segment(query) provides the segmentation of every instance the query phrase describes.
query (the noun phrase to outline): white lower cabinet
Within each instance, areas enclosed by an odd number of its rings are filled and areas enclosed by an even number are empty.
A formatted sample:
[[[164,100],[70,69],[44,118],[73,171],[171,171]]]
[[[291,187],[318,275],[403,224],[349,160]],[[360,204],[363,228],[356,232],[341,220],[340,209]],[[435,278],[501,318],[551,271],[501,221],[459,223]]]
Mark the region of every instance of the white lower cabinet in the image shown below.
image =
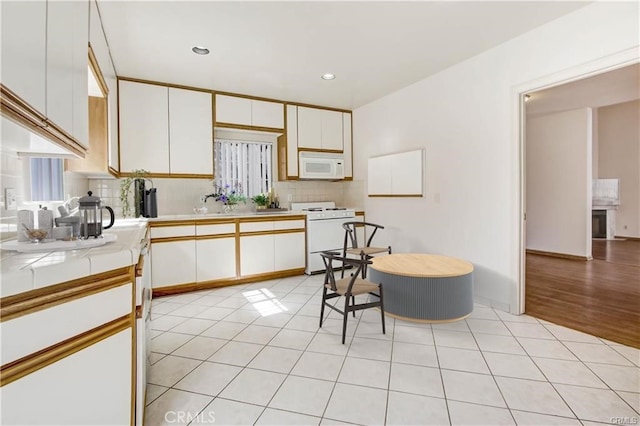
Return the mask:
[[[293,269],[305,267],[305,232],[296,232],[294,233],[274,234],[275,271]]]
[[[232,278],[236,276],[235,241],[235,237],[230,237],[226,238],[217,238],[196,240],[196,281],[201,282],[219,279]]]
[[[176,285],[192,283],[196,281],[196,240],[185,240],[183,241],[176,241],[152,243],[152,287],[157,288]]]
[[[244,236],[240,237],[240,254],[241,276],[272,272],[274,271],[274,236],[271,234],[264,235]]]
[[[132,330],[128,328],[103,340],[21,378],[2,387],[2,411],[0,423],[15,425],[87,424],[90,419],[99,424],[121,425],[130,424],[131,418],[131,400],[132,360],[131,356]]]

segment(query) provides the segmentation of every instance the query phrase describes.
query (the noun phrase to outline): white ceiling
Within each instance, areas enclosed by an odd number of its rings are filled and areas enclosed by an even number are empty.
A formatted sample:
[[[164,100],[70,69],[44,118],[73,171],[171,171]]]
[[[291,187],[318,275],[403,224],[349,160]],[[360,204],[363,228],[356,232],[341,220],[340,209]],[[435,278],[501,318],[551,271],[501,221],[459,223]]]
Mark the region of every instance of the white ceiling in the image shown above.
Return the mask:
[[[531,97],[526,104],[527,115],[537,115],[588,107],[596,108],[640,99],[640,64],[635,64],[590,77],[531,93]]]
[[[445,1],[433,2],[360,2],[311,1],[295,2],[195,1],[120,1],[98,0],[101,17],[118,75],[296,102],[350,109],[354,109],[586,5],[584,1],[472,2]],[[207,56],[197,56],[190,51],[193,45],[207,46],[212,52]],[[321,80],[320,76],[329,71],[338,77],[332,81]]]

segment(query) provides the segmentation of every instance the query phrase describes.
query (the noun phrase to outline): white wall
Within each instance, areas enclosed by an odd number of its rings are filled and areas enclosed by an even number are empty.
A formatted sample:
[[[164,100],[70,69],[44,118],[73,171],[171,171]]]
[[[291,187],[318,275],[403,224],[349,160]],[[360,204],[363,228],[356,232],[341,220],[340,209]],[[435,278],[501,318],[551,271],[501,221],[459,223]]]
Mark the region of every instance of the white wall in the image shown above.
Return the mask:
[[[633,101],[597,109],[599,118],[599,159],[598,178],[620,178],[620,205],[616,213],[616,236],[640,237],[640,101]]]
[[[592,111],[589,107],[565,112],[526,118],[526,248],[541,251],[573,255],[591,259],[591,206],[592,168],[591,164],[592,146]]]
[[[536,89],[535,83],[550,75],[589,63],[593,72],[603,66],[591,61],[638,47],[638,3],[594,3],[488,51],[360,108],[354,111],[354,180],[367,177],[367,159],[372,156],[421,148],[426,149],[425,198],[412,199],[366,198],[365,205],[368,220],[385,225],[385,230],[376,236],[381,245],[391,244],[395,252],[417,251],[439,253],[464,258],[474,263],[475,300],[516,312],[520,271],[519,266],[520,192],[519,141],[513,125],[519,121],[517,89],[526,85],[528,90]],[[441,44],[446,49],[446,39]]]

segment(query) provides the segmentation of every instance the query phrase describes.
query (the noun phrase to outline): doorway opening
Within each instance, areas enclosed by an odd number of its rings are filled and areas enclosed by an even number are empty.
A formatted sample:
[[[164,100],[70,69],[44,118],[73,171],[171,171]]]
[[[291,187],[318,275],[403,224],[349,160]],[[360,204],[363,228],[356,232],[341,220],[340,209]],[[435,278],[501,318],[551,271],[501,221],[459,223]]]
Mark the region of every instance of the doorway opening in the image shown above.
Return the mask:
[[[640,141],[638,118],[640,110],[639,89],[640,64],[635,63],[617,69],[567,83],[531,92],[521,114],[522,158],[522,205],[527,219],[523,220],[520,311],[548,321],[624,344],[640,347],[639,313],[640,293],[637,284],[640,280]],[[598,208],[592,191],[594,179],[620,179],[620,204]],[[605,212],[604,221],[600,221],[601,211]],[[609,220],[612,216],[617,219],[613,225]]]

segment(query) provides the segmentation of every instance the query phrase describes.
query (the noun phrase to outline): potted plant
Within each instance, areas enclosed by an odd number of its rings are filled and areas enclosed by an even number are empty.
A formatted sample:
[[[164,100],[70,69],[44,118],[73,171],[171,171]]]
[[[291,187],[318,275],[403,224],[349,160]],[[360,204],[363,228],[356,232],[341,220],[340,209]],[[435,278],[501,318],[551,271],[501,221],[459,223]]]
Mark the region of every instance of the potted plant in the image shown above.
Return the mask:
[[[134,217],[139,217],[142,213],[139,209],[141,205],[141,201],[144,196],[144,182],[150,172],[143,169],[135,169],[127,177],[121,180],[120,187],[120,199],[123,218],[129,216],[131,213],[130,196],[132,183],[135,189],[133,198],[135,210]]]
[[[232,187],[231,185],[227,184],[223,186],[214,183],[214,192],[203,197],[204,203],[208,198],[212,198],[223,203],[224,211],[228,213],[234,210],[239,203],[246,203],[246,197],[242,191],[241,185],[237,184]]]
[[[256,204],[256,209],[266,209],[268,205],[269,201],[268,195],[264,194],[263,192],[252,197],[252,201]]]

